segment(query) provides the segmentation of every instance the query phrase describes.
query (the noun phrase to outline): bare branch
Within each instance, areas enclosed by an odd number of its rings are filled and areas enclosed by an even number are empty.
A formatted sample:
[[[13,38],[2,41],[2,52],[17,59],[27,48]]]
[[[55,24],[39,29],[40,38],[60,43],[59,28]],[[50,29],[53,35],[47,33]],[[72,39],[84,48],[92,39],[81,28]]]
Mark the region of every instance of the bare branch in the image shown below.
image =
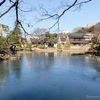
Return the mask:
[[[61,13],[58,13],[56,10],[56,13],[52,11],[50,13],[50,11],[45,9],[45,8],[40,5],[40,9],[42,10],[42,14],[39,15],[43,18],[39,18],[38,20],[34,25],[38,23],[39,22],[44,21],[42,20],[47,20],[51,19],[55,20],[55,22],[49,29],[53,28],[56,24],[57,25],[59,30],[59,21],[62,16],[68,11],[72,8],[75,7],[76,7],[80,9],[82,5],[83,4],[87,3],[93,0],[85,0],[81,1],[77,0],[74,0],[72,4],[68,4],[68,1],[67,4],[62,3],[64,4],[62,5],[64,9],[63,9]],[[15,8],[16,20],[17,24],[16,27],[19,23],[24,32],[28,34],[25,30],[22,24],[19,20],[19,16],[20,12],[18,11],[26,12],[24,13],[32,11],[32,8],[28,10],[23,10],[19,7],[19,3],[22,2],[24,3],[24,0],[14,0],[16,1],[12,0],[8,0],[11,4],[9,8],[4,12],[0,14],[0,18],[6,14],[13,8]],[[2,6],[6,1],[7,0],[3,0],[0,2],[0,6]],[[60,9],[59,7],[58,11]],[[52,10],[51,8],[50,10]]]
[[[15,8],[16,3],[16,2],[8,8],[5,12],[0,15],[0,18],[10,11],[14,6]]]
[[[28,34],[24,28],[21,22],[19,22],[19,23],[21,27],[25,33],[25,34],[29,35]]]
[[[4,5],[4,2],[7,0],[2,0],[4,1],[0,2],[0,7],[3,3]]]
[[[64,10],[60,13],[62,14],[56,14],[58,13],[52,14],[50,14],[50,12],[46,10],[46,9],[41,6],[40,7],[43,12],[42,13],[41,17],[44,17],[42,19],[40,18],[36,23],[41,21],[49,19],[53,19],[57,21],[50,27],[50,29],[53,28],[57,23],[58,25],[58,30],[59,28],[59,21],[60,19],[67,11],[76,6],[80,9],[82,5],[82,4],[87,3],[93,0],[85,0],[81,2],[78,1],[80,0],[74,0],[74,2],[73,3],[69,5],[67,1],[67,4],[63,4]]]
[[[16,18],[17,26],[19,21],[18,14],[18,8],[19,0],[16,0],[16,6],[15,4],[16,14]]]
[[[59,19],[63,14],[64,16],[64,13],[74,6],[77,2],[79,0],[75,0],[73,4],[71,5],[66,9],[59,15]]]

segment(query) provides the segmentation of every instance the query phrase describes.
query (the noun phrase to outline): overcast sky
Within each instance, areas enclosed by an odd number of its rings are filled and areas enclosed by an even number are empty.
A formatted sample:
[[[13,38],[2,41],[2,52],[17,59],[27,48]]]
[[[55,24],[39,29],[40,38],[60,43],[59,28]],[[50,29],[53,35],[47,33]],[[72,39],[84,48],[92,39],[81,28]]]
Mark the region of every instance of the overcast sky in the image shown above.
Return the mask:
[[[73,11],[73,9],[71,9],[67,12],[64,15],[60,20],[60,30],[63,31],[67,31],[67,30],[71,32],[72,32],[73,29],[77,27],[84,27],[87,25],[85,24],[94,23],[100,22],[100,15],[99,11],[100,7],[100,0],[92,0],[92,1],[88,3],[83,5],[81,8],[81,10]],[[55,8],[57,10],[60,5],[61,0],[34,0],[35,1],[31,0],[23,0],[25,1],[24,5],[22,2],[20,5],[21,9],[26,10],[30,8],[31,6],[36,9],[37,9],[40,14],[40,10],[38,8],[38,4],[40,4],[45,8],[48,10],[51,8]],[[0,19],[0,23],[7,25],[12,29],[14,25],[15,16],[14,9],[12,9],[11,12],[10,12],[1,18]],[[40,18],[40,17],[36,11],[32,11],[34,12],[26,13],[26,14],[21,12],[20,15],[22,16],[18,17],[25,22],[24,23],[29,23],[33,25],[37,21],[34,18],[35,16]],[[25,24],[24,25],[25,28],[28,33],[30,33],[36,28],[47,28],[47,29],[51,27],[54,23],[54,20],[45,20],[47,21],[43,21],[39,23],[34,26],[29,27]],[[3,10],[6,9],[9,5],[10,4],[6,3],[1,10],[1,11],[5,11]],[[57,29],[57,26],[52,29],[53,30]],[[70,3],[75,0],[69,0],[70,2],[68,3]],[[61,10],[57,11],[60,12],[61,12]],[[83,1],[85,0],[81,0],[79,1]],[[63,2],[64,0],[62,0]],[[64,1],[68,1],[66,0]]]

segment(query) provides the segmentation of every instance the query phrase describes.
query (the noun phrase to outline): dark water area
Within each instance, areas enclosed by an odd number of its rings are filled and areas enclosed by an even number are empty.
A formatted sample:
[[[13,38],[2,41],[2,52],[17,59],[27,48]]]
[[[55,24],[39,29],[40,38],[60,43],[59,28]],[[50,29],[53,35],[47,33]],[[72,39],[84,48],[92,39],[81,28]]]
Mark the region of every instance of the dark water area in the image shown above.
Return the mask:
[[[92,100],[99,100],[100,98],[100,62],[93,58],[86,56],[82,55],[78,56],[79,55],[73,56],[68,55],[70,54],[64,53],[36,53],[30,54],[32,53],[28,54],[23,54],[21,59],[17,60],[12,60],[4,61],[0,62],[0,100]]]

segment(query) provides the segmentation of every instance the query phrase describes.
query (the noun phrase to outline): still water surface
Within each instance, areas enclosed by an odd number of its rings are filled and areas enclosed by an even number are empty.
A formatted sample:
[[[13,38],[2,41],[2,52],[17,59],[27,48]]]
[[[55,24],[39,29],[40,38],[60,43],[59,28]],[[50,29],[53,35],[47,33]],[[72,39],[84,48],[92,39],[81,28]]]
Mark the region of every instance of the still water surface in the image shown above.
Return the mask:
[[[20,60],[16,60],[6,61],[0,62],[0,100],[92,100],[96,100],[100,99],[100,62],[95,59],[91,58],[87,56],[71,56],[66,53],[34,53],[32,54],[23,54],[21,59]]]

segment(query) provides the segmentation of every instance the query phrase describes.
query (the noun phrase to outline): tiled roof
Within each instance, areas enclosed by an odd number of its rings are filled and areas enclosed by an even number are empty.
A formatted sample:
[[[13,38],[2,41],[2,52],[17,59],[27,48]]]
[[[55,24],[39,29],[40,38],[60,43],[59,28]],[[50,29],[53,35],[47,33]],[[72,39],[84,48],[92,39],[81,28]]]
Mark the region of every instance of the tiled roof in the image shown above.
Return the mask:
[[[70,35],[69,33],[69,38],[84,38],[83,35],[84,37],[85,33],[71,33]]]

